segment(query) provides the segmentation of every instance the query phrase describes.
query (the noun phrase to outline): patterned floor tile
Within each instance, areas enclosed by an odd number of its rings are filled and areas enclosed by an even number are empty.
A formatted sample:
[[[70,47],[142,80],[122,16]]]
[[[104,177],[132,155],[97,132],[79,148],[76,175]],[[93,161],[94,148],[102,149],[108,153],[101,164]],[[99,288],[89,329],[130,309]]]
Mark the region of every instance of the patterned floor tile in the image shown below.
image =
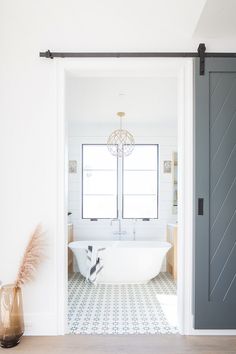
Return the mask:
[[[68,317],[69,333],[74,334],[170,334],[178,332],[175,321],[171,319],[176,317],[176,285],[169,273],[161,273],[147,284],[121,284],[117,285],[109,284],[100,284],[94,285],[86,282],[84,278],[78,273],[74,273],[69,279],[68,292]],[[173,302],[169,305],[169,299]]]

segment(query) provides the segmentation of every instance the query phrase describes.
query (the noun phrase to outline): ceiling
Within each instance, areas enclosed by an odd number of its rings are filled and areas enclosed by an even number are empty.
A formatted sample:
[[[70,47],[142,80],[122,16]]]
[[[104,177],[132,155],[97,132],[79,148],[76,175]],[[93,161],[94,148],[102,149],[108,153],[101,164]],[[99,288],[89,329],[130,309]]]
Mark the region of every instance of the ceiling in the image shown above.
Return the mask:
[[[119,123],[116,116],[117,111],[126,111],[127,123],[159,123],[168,125],[172,122],[176,121],[177,113],[177,78],[163,77],[105,77],[75,78],[77,77],[68,79],[66,93],[67,119],[73,121],[80,121],[84,123],[96,122],[113,124],[118,127]]]
[[[208,0],[203,8],[196,27],[194,33],[194,37],[200,37],[220,39],[231,38],[235,40],[236,32],[236,23],[235,19],[236,9],[236,0]]]

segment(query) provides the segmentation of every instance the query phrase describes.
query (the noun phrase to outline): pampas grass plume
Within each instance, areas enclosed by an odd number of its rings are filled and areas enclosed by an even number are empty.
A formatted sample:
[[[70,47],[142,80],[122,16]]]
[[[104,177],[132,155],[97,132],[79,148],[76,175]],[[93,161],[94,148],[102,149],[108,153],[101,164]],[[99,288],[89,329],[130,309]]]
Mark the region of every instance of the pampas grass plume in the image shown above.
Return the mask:
[[[20,287],[26,283],[34,279],[36,270],[39,265],[44,257],[44,248],[45,244],[44,243],[43,232],[41,224],[39,224],[32,233],[27,246],[19,268],[19,269],[15,283],[15,287]]]

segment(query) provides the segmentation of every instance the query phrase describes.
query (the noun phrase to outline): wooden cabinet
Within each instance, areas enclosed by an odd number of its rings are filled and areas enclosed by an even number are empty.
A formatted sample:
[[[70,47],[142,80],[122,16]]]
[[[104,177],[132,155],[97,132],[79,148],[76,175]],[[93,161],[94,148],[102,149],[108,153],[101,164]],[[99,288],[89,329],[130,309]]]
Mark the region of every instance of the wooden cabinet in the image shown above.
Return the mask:
[[[68,272],[73,272],[73,255],[72,251],[68,248]],[[68,245],[71,242],[73,242],[73,224],[68,224]]]
[[[168,224],[167,227],[167,242],[171,243],[172,247],[168,252],[167,255],[167,271],[172,275],[175,280],[177,279],[177,245],[178,229],[178,225],[176,224]]]

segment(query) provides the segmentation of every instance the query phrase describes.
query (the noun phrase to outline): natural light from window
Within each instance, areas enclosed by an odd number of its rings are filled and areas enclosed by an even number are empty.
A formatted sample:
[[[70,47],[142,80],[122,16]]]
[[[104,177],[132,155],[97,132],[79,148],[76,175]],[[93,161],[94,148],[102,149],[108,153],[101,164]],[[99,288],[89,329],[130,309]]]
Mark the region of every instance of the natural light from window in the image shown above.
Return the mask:
[[[131,155],[124,157],[123,162],[123,218],[157,218],[157,202],[158,180],[158,145],[136,145],[134,150]]]
[[[111,155],[105,145],[83,145],[83,196],[82,217],[91,219],[94,218],[117,218],[117,158]]]
[[[85,219],[111,219],[119,217],[127,219],[156,219],[158,216],[158,145],[148,145],[140,144],[136,145],[131,155],[122,158],[113,157],[108,150],[106,144],[83,144],[82,149],[83,172],[82,181],[82,217]],[[117,209],[120,204],[120,210]]]

